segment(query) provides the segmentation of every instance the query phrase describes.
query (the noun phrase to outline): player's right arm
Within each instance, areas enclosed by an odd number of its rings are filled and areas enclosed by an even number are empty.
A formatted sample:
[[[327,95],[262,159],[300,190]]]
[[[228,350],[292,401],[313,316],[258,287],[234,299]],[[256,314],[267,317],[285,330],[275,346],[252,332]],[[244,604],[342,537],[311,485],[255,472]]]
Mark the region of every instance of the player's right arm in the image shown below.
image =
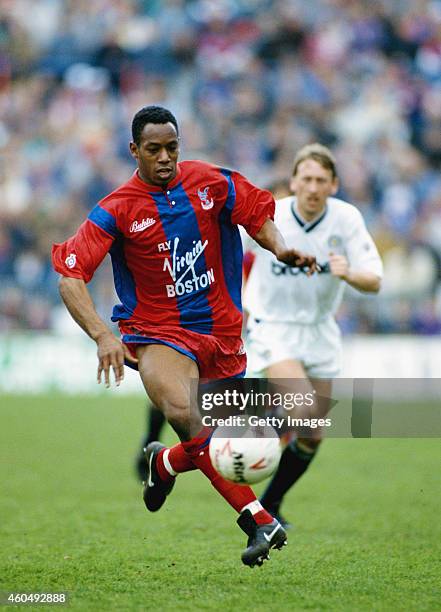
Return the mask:
[[[66,307],[74,320],[96,343],[98,360],[97,382],[101,382],[102,375],[104,371],[104,380],[106,387],[110,387],[110,369],[112,367],[117,387],[124,378],[124,360],[135,361],[126,348],[101,319],[98,314],[84,280],[80,279],[62,276],[59,285],[60,294]]]
[[[114,240],[118,234],[115,220],[109,212],[97,206],[81,226],[76,234],[63,243],[54,245],[52,251],[53,268],[61,274],[60,286],[60,294],[70,314],[76,322],[97,344],[98,362],[98,371],[97,378],[100,383],[103,371],[106,386],[110,386],[110,368],[113,369],[117,386],[122,381],[124,372],[124,358],[135,361],[129,354],[127,349],[115,336],[99,316],[86,285],[91,279],[95,271],[111,247]]]

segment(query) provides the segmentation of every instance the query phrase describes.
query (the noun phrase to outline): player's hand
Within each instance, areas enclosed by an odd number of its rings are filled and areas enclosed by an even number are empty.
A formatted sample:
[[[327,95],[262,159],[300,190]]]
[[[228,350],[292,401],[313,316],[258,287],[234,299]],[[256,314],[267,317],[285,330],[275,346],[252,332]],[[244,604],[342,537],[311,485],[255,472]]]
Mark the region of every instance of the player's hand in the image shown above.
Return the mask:
[[[126,359],[133,363],[137,363],[137,359],[133,358],[130,354],[128,348],[122,344],[123,343],[110,332],[103,334],[96,339],[97,347],[98,363],[97,380],[98,384],[101,384],[102,374],[104,371],[104,380],[106,388],[110,388],[110,369],[113,369],[116,385],[119,386],[124,377],[124,360]]]
[[[329,268],[332,275],[339,278],[343,280],[347,280],[349,275],[349,265],[348,261],[344,255],[337,255],[331,252],[329,255]]]
[[[310,276],[317,271],[317,264],[315,256],[308,255],[294,249],[286,249],[277,254],[277,259],[283,263],[291,267],[297,267],[303,269],[307,269],[306,276]]]

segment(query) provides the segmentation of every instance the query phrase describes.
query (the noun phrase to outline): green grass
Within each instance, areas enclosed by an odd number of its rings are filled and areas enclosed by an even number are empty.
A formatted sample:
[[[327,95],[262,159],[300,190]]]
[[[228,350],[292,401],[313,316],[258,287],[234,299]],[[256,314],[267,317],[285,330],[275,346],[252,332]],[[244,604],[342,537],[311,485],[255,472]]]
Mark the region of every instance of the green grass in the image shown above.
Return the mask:
[[[76,610],[281,610],[441,610],[441,525],[439,516],[441,506],[440,441],[436,439],[327,440],[310,470],[287,499],[284,511],[297,526],[290,534],[288,548],[273,553],[271,562],[250,571],[239,560],[246,539],[235,523],[236,516],[199,473],[183,474],[162,512],[150,515],[145,511],[132,470],[133,455],[144,426],[143,398],[87,397],[78,398],[52,395],[38,398],[0,396],[1,534],[0,562],[1,590],[36,592],[68,590],[71,609]]]

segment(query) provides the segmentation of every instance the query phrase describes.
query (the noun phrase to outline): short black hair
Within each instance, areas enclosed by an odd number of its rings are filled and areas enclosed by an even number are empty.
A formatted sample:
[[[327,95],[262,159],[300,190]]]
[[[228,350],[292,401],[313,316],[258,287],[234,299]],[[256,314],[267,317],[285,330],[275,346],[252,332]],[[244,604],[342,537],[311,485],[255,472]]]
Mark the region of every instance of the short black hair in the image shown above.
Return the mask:
[[[135,144],[139,145],[142,131],[144,127],[147,123],[160,124],[165,124],[169,122],[173,124],[179,136],[179,133],[177,121],[174,115],[168,110],[162,107],[153,105],[151,106],[146,106],[142,108],[134,115],[132,123],[132,137]]]

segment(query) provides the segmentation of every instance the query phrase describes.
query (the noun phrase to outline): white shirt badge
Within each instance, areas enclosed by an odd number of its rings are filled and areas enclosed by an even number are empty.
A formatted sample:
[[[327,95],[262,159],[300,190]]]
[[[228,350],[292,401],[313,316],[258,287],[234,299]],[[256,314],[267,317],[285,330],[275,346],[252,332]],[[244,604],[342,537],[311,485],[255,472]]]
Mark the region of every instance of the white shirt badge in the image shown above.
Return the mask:
[[[209,198],[209,187],[207,186],[206,188],[202,190],[198,189],[198,195],[200,199],[202,208],[204,210],[209,210],[214,207],[214,202],[213,198]]]
[[[76,264],[76,255],[72,253],[65,259],[65,262],[66,266],[70,269],[74,268]]]

